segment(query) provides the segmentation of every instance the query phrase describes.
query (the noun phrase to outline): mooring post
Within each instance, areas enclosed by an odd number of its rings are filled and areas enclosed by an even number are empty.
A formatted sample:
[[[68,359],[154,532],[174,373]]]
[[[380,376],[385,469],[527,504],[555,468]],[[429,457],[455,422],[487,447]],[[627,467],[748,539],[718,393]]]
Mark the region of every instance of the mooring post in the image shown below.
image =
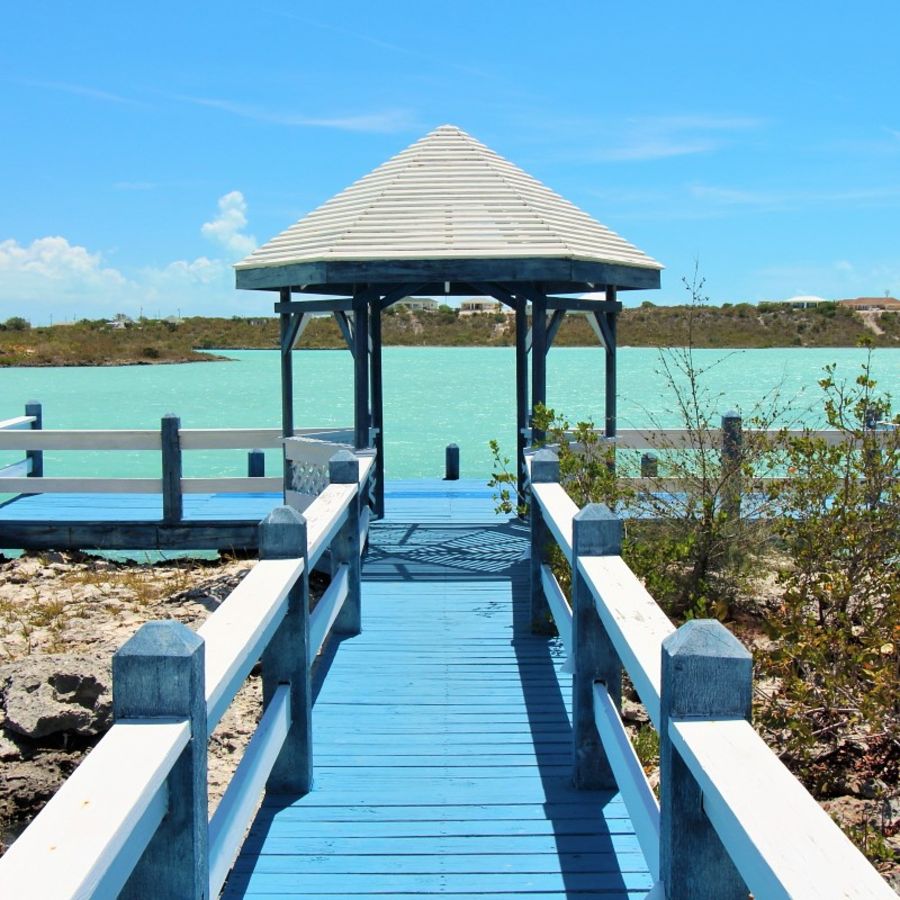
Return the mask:
[[[458,480],[460,471],[460,453],[458,445],[451,443],[446,447],[445,456],[445,480]]]
[[[307,522],[299,512],[289,506],[280,506],[270,512],[259,525],[259,554],[261,560],[304,558],[304,570],[289,592],[287,613],[262,656],[263,705],[267,708],[280,684],[290,684],[291,727],[267,782],[266,790],[271,793],[308,793],[313,786],[312,708],[310,668],[312,662],[309,633],[309,600],[307,556]]]
[[[701,789],[685,763],[673,747],[669,734],[669,725],[674,720],[750,719],[752,692],[752,657],[739,641],[717,620],[692,620],[663,640],[662,651],[660,727],[660,778],[661,792],[660,875],[667,900],[746,900],[749,891],[705,814]]]
[[[349,450],[341,450],[331,457],[329,464],[329,475],[331,484],[353,484],[357,489],[349,504],[347,519],[341,527],[331,545],[332,577],[342,564],[349,567],[348,594],[343,606],[334,623],[333,630],[336,634],[357,635],[361,630],[361,599],[359,533],[361,502],[359,487],[359,459]]]
[[[721,451],[721,464],[724,482],[723,507],[729,518],[736,519],[740,517],[742,488],[741,475],[743,448],[742,419],[739,413],[730,410],[722,416],[721,425],[722,444]]]
[[[247,466],[248,465],[247,471],[248,477],[265,477],[265,455],[263,450],[259,449],[253,449],[248,452]]]
[[[207,722],[204,673],[204,644],[202,639],[183,624],[173,621],[158,621],[144,624],[112,657],[114,720],[189,719],[190,741],[175,763],[167,779],[168,806],[166,814],[119,895],[124,898],[175,897],[197,900],[208,897]]]
[[[163,520],[168,523],[180,522],[183,517],[183,499],[181,487],[182,469],[182,455],[180,441],[180,420],[175,414],[166,414],[161,421],[162,484],[163,506]]]
[[[603,682],[616,708],[621,708],[622,663],[600,619],[592,592],[579,567],[580,558],[590,556],[621,556],[623,524],[605,505],[590,503],[573,517],[572,598],[572,638],[575,669],[573,679],[573,781],[576,788],[585,789],[615,788],[616,782],[595,724],[593,691],[595,682]]]
[[[27,474],[31,477],[42,477],[44,473],[43,470],[43,450],[27,450],[25,458],[31,461],[30,470]],[[42,404],[38,401],[28,401],[25,406],[25,415],[35,417],[33,422],[30,423],[31,430],[42,430]]]
[[[543,634],[552,633],[551,612],[543,587],[541,568],[545,560],[548,532],[538,500],[532,494],[530,506],[530,528],[531,534],[530,557],[531,627],[532,633]],[[543,449],[536,452],[532,458],[531,484],[554,483],[559,481],[559,461],[557,455],[551,450]]]

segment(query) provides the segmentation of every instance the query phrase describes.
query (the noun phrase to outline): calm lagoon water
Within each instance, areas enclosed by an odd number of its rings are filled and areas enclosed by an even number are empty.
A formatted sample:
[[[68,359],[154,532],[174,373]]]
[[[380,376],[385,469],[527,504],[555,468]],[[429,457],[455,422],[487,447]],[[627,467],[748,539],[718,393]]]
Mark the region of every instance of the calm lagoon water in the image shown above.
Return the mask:
[[[278,427],[280,423],[279,351],[222,351],[232,361],[198,364],[88,368],[40,368],[0,369],[0,419],[20,415],[27,399],[41,400],[46,428],[158,428],[160,416],[172,411],[180,416],[183,427]],[[460,445],[463,477],[486,477],[490,470],[489,439],[496,438],[511,451],[515,445],[514,352],[506,348],[385,348],[384,357],[386,468],[389,478],[442,476],[445,445],[452,442]],[[715,364],[705,379],[714,412],[737,408],[747,414],[779,385],[783,397],[794,398],[794,412],[808,425],[820,424],[818,380],[826,363],[837,362],[839,378],[854,379],[866,354],[856,349],[773,349],[737,351],[695,350],[695,358],[703,367]],[[295,401],[297,426],[349,426],[352,422],[352,371],[350,353],[336,350],[295,352]],[[619,352],[619,428],[659,425],[679,426],[672,396],[659,372],[659,352],[651,348],[621,348]],[[590,418],[603,423],[603,354],[599,348],[556,348],[548,356],[548,403],[573,421]],[[159,467],[158,454],[114,452],[45,454],[46,475],[156,475]],[[246,452],[194,452],[185,455],[185,475],[244,474]],[[897,395],[900,387],[900,350],[876,350],[872,367],[882,389]],[[269,453],[268,472],[277,472],[277,450]]]

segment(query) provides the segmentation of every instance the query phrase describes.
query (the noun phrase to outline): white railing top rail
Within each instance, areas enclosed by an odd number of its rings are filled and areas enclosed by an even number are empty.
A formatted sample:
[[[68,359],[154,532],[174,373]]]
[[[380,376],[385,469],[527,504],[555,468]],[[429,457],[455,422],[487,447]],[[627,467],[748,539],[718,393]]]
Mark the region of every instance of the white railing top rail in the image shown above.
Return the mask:
[[[31,424],[37,420],[36,416],[26,415],[0,420],[0,431],[4,431],[24,429],[31,429]]]
[[[0,450],[138,450],[159,451],[161,447],[160,429],[49,429],[34,430],[27,427],[36,417],[23,416],[0,422]],[[280,448],[285,440],[279,428],[231,428],[199,429],[179,428],[179,434],[182,450]],[[295,429],[295,436],[307,436],[333,445],[335,436],[342,437],[346,431],[327,427]]]
[[[42,812],[5,853],[0,866],[0,896],[27,900],[116,896],[168,809],[166,778],[191,737],[188,721],[123,721],[117,722],[51,799]]]

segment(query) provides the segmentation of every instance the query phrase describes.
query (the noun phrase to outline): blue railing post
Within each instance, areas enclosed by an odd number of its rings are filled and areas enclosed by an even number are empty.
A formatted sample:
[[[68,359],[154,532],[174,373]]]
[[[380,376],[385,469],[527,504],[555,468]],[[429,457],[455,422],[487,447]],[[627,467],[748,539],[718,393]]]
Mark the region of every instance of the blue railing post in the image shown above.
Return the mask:
[[[247,473],[248,477],[265,477],[265,455],[263,450],[259,449],[253,449],[248,452],[247,465]]]
[[[572,630],[574,664],[573,689],[573,780],[576,787],[582,789],[615,788],[615,778],[607,760],[595,723],[593,691],[595,681],[603,682],[616,708],[621,706],[622,663],[600,619],[592,592],[579,568],[579,558],[586,556],[621,556],[623,526],[621,521],[604,505],[592,503],[586,506],[573,517],[572,602],[573,617]]]
[[[207,733],[203,640],[186,626],[174,621],[145,623],[113,656],[113,707],[115,720],[173,718],[190,720],[191,739],[168,776],[168,811],[120,894],[122,898],[174,897],[197,900],[208,896]]]
[[[722,445],[721,450],[721,463],[724,486],[723,499],[723,508],[730,518],[736,519],[740,517],[742,485],[741,473],[743,449],[742,416],[733,410],[725,413],[721,420]]]
[[[182,469],[182,454],[180,442],[180,420],[175,414],[166,414],[161,421],[162,492],[163,506],[163,520],[168,523],[181,522],[183,515],[183,500],[181,487]]]
[[[362,502],[358,486],[360,465],[357,456],[348,450],[340,450],[329,460],[329,476],[331,484],[352,484],[358,487],[348,509],[348,517],[331,544],[332,576],[341,564],[349,567],[348,595],[333,627],[334,633],[353,636],[361,633],[361,601],[359,537],[359,527]]]
[[[533,497],[530,506],[530,525],[531,537],[530,560],[531,620],[531,629],[533,633],[546,634],[551,631],[551,612],[542,586],[541,568],[545,556],[548,533],[539,504]],[[558,482],[560,477],[559,460],[555,453],[547,449],[543,449],[536,452],[532,458],[531,484],[550,483]]]
[[[280,684],[290,684],[291,727],[265,786],[269,793],[309,793],[313,780],[312,713],[310,662],[308,566],[304,565],[303,573],[289,592],[287,613],[262,656],[263,704],[267,707]],[[269,513],[259,526],[259,554],[261,560],[307,558],[307,524],[305,518],[291,507],[281,506]]]
[[[660,734],[660,778],[661,792],[660,875],[667,900],[746,900],[749,891],[704,812],[701,789],[670,741],[668,728],[671,720],[750,719],[752,692],[752,656],[720,622],[713,620],[692,620],[664,640],[662,647]]]
[[[43,477],[43,450],[28,450],[25,457],[32,462],[28,476],[33,477]],[[28,401],[25,406],[25,416],[34,416],[35,420],[30,425],[31,430],[42,430],[42,404],[37,401]]]

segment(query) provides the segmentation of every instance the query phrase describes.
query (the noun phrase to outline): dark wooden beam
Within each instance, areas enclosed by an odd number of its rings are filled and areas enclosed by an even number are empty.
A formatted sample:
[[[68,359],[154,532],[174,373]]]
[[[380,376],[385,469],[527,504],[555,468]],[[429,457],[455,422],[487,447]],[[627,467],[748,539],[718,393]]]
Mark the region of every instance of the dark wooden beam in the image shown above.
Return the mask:
[[[517,310],[519,301],[513,292],[501,285],[492,283],[472,281],[470,286],[475,294],[480,294],[492,297],[507,306]]]
[[[342,298],[328,299],[322,298],[303,301],[278,302],[274,304],[275,313],[311,313],[320,312],[353,311],[353,298]]]
[[[378,301],[379,308],[383,310],[389,307],[408,296],[421,291],[426,286],[423,284],[412,284],[392,287],[382,286],[383,294]]]
[[[376,450],[375,471],[374,513],[377,518],[384,518],[384,472],[385,468],[384,449],[383,383],[382,376],[382,309],[380,303],[373,303],[370,318],[371,351],[370,364],[372,407],[372,427],[376,429],[374,441]]]
[[[557,310],[591,312],[621,312],[622,304],[618,302],[611,303],[604,300],[589,300],[578,298],[572,298],[547,296],[547,310]]]
[[[524,452],[528,444],[525,431],[528,426],[528,354],[526,343],[528,329],[526,301],[522,298],[517,300],[515,325],[516,345],[516,463],[518,494],[520,498],[524,496],[526,473],[524,463]]]
[[[617,312],[606,312],[602,316],[605,321],[605,327],[601,325],[606,342],[605,355],[605,435],[610,438],[616,436],[617,417],[616,398],[617,388],[616,354],[617,330]],[[616,288],[607,288],[607,301],[616,301]],[[598,316],[598,322],[602,319]]]
[[[281,349],[282,353],[290,353],[296,345],[300,336],[305,317],[303,313],[290,313],[288,326],[286,332],[282,337]]]
[[[291,346],[290,337],[293,314],[286,312],[280,314],[281,378],[282,402],[282,434],[286,437],[293,436],[293,387],[292,354],[287,348]],[[282,302],[289,302],[290,294],[290,289],[286,288],[281,291]]]
[[[471,258],[435,259],[344,260],[308,262],[280,266],[240,269],[236,271],[236,287],[240,289],[271,290],[289,286],[300,293],[332,294],[350,292],[355,285],[417,284],[440,285],[446,282],[467,286],[473,282],[488,282],[542,285],[545,290],[562,293],[596,290],[612,285],[620,289],[654,289],[660,287],[660,273],[658,269],[570,259],[530,257],[486,259]]]
[[[549,319],[547,325],[547,341],[546,350],[548,353],[558,332],[566,313],[564,309],[555,309]]]
[[[349,319],[346,313],[342,311],[336,311],[332,314],[338,325],[346,344],[352,355],[355,355],[355,349],[352,324]]]
[[[369,436],[370,419],[369,396],[369,320],[368,297],[366,293],[360,293],[354,300],[354,331],[353,335],[354,345],[354,425],[355,437],[354,444],[357,449],[364,449],[370,447]]]
[[[532,290],[530,294],[532,303],[532,353],[531,364],[532,386],[531,406],[533,438],[536,442],[544,439],[544,431],[534,428],[533,418],[535,409],[539,405],[546,405],[546,360],[547,346],[546,296],[537,290]]]

